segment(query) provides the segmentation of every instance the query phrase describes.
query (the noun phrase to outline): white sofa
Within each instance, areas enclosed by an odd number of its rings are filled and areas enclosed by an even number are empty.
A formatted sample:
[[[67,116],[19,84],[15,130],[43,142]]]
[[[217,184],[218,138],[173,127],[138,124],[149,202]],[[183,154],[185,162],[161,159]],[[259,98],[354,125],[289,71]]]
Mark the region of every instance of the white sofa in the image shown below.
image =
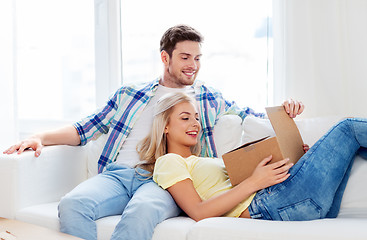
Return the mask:
[[[12,218],[58,230],[59,224],[57,213],[57,207],[59,199],[77,184],[96,174],[97,159],[105,140],[103,137],[83,147],[57,146],[46,147],[39,158],[34,158],[34,152],[30,151],[20,155],[0,155],[0,217]],[[219,217],[220,218],[211,218],[196,222],[189,218],[182,216],[166,220],[157,226],[154,233],[153,240],[184,240],[255,239],[334,239],[367,239],[367,162],[357,155],[343,200],[339,216],[335,219],[328,219],[299,222],[283,222]],[[250,117],[246,118],[242,125],[240,119],[235,116],[224,116],[219,120],[215,130],[215,137],[219,153],[222,154],[244,142],[250,141],[268,135],[274,135],[269,121]],[[305,143],[311,145],[329,129],[340,117],[331,117],[323,118],[296,120],[298,126]],[[120,216],[111,216],[97,220],[98,232],[98,239],[109,239],[114,228]]]

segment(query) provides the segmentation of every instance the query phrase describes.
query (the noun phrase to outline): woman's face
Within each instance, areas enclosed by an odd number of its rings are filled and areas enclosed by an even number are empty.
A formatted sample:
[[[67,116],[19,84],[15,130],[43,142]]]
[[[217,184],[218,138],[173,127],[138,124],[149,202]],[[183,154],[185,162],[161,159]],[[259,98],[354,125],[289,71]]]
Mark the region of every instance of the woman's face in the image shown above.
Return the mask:
[[[192,103],[187,102],[183,102],[178,104],[174,107],[169,119],[169,122],[165,128],[165,132],[167,137],[167,149],[169,153],[175,153],[183,155],[193,146],[197,144],[198,138],[198,134],[200,130],[200,125],[198,117],[198,113]]]

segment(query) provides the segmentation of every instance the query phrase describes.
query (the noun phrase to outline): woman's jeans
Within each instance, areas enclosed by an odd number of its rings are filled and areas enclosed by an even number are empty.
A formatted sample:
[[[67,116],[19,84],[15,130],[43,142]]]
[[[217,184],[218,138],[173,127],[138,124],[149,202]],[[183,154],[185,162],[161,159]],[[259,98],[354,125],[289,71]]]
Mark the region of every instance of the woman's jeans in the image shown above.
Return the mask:
[[[310,220],[324,218],[333,218],[337,217],[339,211],[342,198],[350,173],[354,158],[359,149],[365,151],[367,146],[367,119],[346,119],[336,125],[318,141],[312,147],[289,171],[291,175],[288,179],[281,183],[259,191],[249,207],[249,211],[252,218],[259,219],[291,221],[295,221]]]
[[[142,176],[135,171],[142,173],[149,173],[141,169],[134,169],[114,164],[107,165],[106,171],[94,177],[87,180],[79,185],[62,199],[59,205],[60,231],[88,240],[97,239],[97,232],[95,220],[104,217],[114,215],[121,215],[121,218],[112,235],[111,239],[142,240],[147,240],[152,238],[153,232],[156,225],[168,218],[179,215],[180,211],[169,193],[161,188],[149,178]]]

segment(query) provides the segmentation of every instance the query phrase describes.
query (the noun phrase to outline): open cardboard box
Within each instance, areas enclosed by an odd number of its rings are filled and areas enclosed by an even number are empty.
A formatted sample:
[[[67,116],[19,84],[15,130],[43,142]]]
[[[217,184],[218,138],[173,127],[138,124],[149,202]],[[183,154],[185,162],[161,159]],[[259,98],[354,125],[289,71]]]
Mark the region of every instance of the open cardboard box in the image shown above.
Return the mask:
[[[275,107],[266,108],[267,113],[276,135],[276,137],[268,138],[270,137],[263,138],[253,142],[247,143],[223,155],[223,160],[232,185],[235,186],[251,175],[258,164],[265,158],[272,155],[272,159],[270,163],[276,162],[285,158],[289,158],[291,162],[296,163],[301,158],[304,153],[303,146],[303,141],[298,129],[294,121],[285,111],[284,106],[279,106]]]

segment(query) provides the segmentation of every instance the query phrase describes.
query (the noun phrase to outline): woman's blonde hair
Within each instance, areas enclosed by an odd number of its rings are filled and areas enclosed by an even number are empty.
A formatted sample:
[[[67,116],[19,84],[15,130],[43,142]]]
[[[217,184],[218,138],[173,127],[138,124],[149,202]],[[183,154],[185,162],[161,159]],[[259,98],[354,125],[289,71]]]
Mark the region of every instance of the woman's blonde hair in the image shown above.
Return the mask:
[[[166,94],[160,98],[156,104],[154,111],[154,117],[152,126],[151,131],[137,146],[137,151],[139,155],[141,161],[136,166],[146,170],[152,173],[154,169],[154,165],[157,159],[167,153],[167,140],[164,131],[169,122],[170,117],[174,107],[178,104],[183,102],[187,102],[191,103],[196,107],[195,100],[185,93],[181,92],[174,93],[170,93]],[[199,140],[196,145],[191,147],[191,151],[193,155],[198,155],[201,149],[200,149]]]

